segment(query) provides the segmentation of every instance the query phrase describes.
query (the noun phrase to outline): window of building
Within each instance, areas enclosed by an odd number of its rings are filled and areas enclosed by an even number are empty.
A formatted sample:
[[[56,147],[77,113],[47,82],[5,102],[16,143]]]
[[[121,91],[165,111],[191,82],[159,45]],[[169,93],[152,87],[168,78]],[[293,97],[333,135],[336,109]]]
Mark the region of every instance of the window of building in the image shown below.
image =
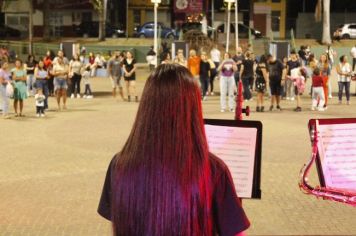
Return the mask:
[[[281,12],[279,11],[272,11],[271,14],[271,25],[272,31],[277,32],[275,31],[280,31],[280,22]]]

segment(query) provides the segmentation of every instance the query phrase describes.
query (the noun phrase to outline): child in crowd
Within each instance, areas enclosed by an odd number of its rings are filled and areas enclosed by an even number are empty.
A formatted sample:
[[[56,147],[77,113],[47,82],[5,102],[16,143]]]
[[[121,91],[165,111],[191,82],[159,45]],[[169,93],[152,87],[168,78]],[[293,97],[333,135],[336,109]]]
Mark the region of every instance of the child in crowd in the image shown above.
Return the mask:
[[[323,78],[320,74],[320,70],[319,68],[315,68],[313,71],[312,82],[312,110],[324,111],[324,107],[325,101],[323,86],[324,86],[324,82]]]
[[[44,94],[43,95],[43,90],[40,88],[38,88],[35,97],[36,109],[36,113],[37,117],[43,117],[45,116],[44,112],[45,104],[45,100],[46,98]]]
[[[302,111],[301,104],[301,96],[303,93],[305,89],[305,85],[306,75],[307,72],[306,71],[303,67],[296,67],[290,71],[290,75],[286,77],[292,82],[292,83],[294,95],[296,96],[296,100],[297,106],[293,111],[300,112]]]
[[[86,65],[85,69],[82,74],[83,82],[84,80],[85,90],[83,98],[88,99],[92,99],[93,97],[90,85],[90,81],[89,80],[91,73],[91,67],[90,64]]]

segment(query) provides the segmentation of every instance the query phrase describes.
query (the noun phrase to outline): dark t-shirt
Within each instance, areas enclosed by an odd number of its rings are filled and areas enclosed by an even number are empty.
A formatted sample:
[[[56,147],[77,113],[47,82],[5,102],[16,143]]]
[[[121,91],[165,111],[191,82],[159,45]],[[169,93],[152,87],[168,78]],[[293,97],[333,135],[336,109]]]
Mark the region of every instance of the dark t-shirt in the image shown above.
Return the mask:
[[[275,60],[274,62],[270,62],[268,65],[269,77],[271,83],[276,82],[280,82],[282,78],[284,66],[282,62],[279,60]]]
[[[234,55],[232,59],[236,62],[237,68],[237,72],[239,72],[241,68],[242,61],[244,60],[244,56],[241,54],[239,55]]]
[[[35,61],[30,61],[32,62],[28,61],[26,63],[28,68],[33,68],[33,69],[27,69],[27,74],[32,74],[30,75],[34,74],[34,69],[35,65],[36,67],[37,62]]]
[[[242,77],[253,77],[254,74],[253,69],[254,61],[249,59],[245,59],[242,61],[242,65],[244,66]]]
[[[247,229],[251,225],[245,213],[237,196],[230,172],[224,162],[212,154],[210,154],[210,158],[212,179],[212,186],[213,192],[212,201],[214,232],[221,236],[233,236]],[[115,157],[114,157],[108,168],[98,209],[98,213],[103,217],[111,221],[111,196],[112,192],[111,188],[112,168]]]
[[[291,75],[291,70],[295,69],[296,68],[300,67],[300,64],[298,60],[294,61],[290,60],[287,62],[288,70],[288,75]]]
[[[200,77],[205,78],[209,78],[210,64],[208,61],[205,62],[201,60],[200,63],[200,69],[199,73]]]
[[[132,59],[131,63],[128,63],[127,59],[124,59],[123,61],[123,65],[124,65],[127,72],[131,72],[129,71],[133,70],[135,63],[136,65],[136,60],[134,59]],[[126,80],[135,80],[135,71],[130,77],[124,76]]]

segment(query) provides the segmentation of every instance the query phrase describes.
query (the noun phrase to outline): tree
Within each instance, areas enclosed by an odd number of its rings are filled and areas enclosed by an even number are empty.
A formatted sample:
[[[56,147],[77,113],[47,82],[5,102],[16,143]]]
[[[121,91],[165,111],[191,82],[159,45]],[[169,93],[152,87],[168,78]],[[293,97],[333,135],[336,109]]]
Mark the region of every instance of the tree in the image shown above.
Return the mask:
[[[107,0],[90,0],[90,2],[93,6],[94,9],[98,12],[99,16],[99,33],[98,40],[101,41],[105,41],[105,34],[106,20],[107,4]]]
[[[330,25],[330,0],[318,0],[315,11],[315,17],[317,22],[321,21],[321,17],[323,21],[323,27],[322,38],[321,42],[324,44],[331,44]]]
[[[330,27],[330,0],[323,0],[323,26],[322,43],[325,44],[331,44]]]

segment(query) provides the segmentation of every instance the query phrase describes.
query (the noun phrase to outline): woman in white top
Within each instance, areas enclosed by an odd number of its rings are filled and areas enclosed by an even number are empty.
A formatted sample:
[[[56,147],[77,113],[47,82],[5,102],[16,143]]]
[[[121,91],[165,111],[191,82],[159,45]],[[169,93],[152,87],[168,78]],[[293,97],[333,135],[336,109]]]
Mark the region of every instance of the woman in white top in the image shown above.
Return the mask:
[[[48,84],[49,74],[47,70],[47,69],[44,68],[44,63],[41,59],[38,64],[34,71],[35,78],[36,82],[36,88],[39,89],[39,88],[42,89],[43,95],[45,96],[44,105],[44,109],[48,109],[48,99],[49,93]]]
[[[347,61],[347,56],[343,55],[340,58],[340,62],[336,69],[337,69],[338,77],[338,83],[339,89],[338,93],[339,103],[340,105],[342,102],[342,94],[345,87],[345,91],[347,103],[349,106],[350,102],[350,90],[351,72],[352,72],[350,64]]]

